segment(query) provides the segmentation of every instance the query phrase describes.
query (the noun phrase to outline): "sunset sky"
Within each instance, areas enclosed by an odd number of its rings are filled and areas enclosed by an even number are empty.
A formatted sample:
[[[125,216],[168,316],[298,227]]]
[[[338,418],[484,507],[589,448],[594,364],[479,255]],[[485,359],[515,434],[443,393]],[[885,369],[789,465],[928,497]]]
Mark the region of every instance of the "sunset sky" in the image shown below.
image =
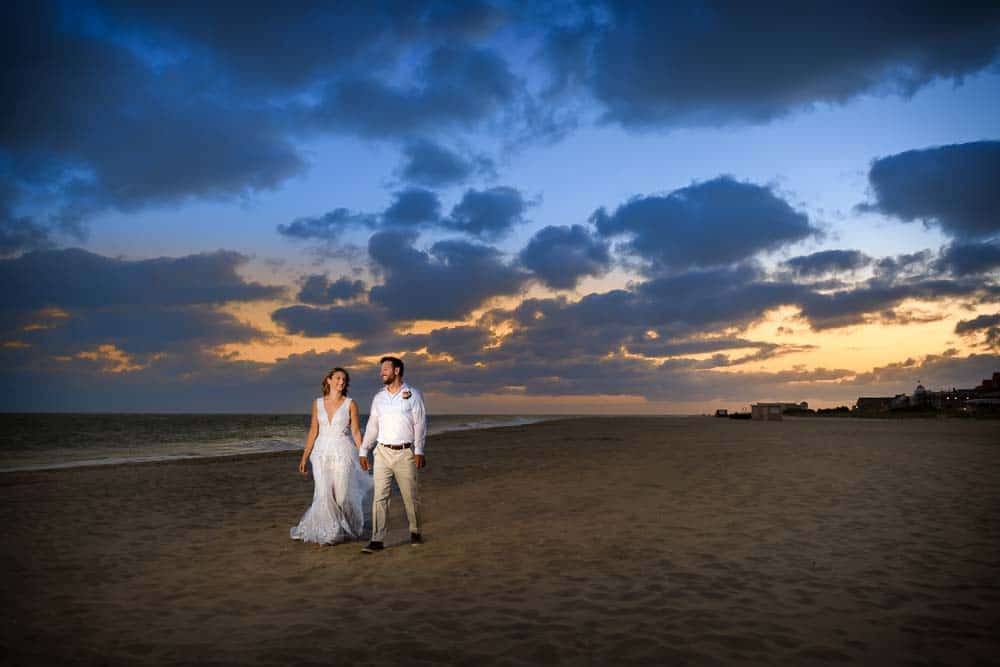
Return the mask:
[[[304,412],[328,369],[345,365],[364,407],[377,384],[376,360],[383,354],[399,354],[432,413],[697,413],[764,400],[807,401],[816,408],[853,403],[857,397],[976,385],[1000,367],[1000,11],[969,3],[858,2],[811,10],[808,3],[682,2],[395,2],[239,3],[16,0],[4,5],[0,39],[4,108],[0,136],[0,411]]]

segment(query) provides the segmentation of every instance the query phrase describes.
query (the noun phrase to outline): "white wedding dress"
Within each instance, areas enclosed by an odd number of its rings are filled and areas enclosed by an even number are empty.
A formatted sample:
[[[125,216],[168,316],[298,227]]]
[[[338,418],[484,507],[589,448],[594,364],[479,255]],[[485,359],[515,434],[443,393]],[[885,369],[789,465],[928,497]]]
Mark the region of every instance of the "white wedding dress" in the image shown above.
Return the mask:
[[[350,434],[350,398],[346,398],[330,418],[327,414],[323,399],[317,400],[317,416],[319,431],[309,458],[314,478],[314,500],[297,526],[290,530],[290,538],[314,543],[332,544],[362,537],[367,517],[370,525],[373,480],[359,465],[359,456]]]

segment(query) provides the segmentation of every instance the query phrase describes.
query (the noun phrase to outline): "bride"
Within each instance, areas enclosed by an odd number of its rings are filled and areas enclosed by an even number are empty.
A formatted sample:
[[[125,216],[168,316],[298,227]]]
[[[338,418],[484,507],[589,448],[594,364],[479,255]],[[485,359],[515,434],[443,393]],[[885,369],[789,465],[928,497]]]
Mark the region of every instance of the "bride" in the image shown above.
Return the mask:
[[[323,395],[313,403],[311,424],[299,468],[300,473],[307,475],[306,461],[311,463],[315,485],[312,503],[297,526],[290,530],[290,538],[314,543],[332,545],[353,539],[360,539],[365,525],[365,509],[371,507],[373,482],[370,477],[360,469],[358,451],[361,441],[359,414],[355,402],[347,396],[350,379],[346,370],[339,367],[329,372],[322,382]]]

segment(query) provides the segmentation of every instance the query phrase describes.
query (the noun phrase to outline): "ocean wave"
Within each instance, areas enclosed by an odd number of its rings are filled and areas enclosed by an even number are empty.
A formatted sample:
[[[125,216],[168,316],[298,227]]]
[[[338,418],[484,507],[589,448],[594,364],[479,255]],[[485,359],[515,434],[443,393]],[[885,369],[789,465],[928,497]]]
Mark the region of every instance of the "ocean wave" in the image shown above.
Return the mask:
[[[207,418],[165,415],[123,416],[133,430],[124,435],[116,427],[114,415],[94,416],[91,424],[85,415],[77,415],[73,424],[56,432],[59,437],[51,439],[36,437],[31,446],[0,448],[0,473],[11,472],[174,461],[189,459],[241,456],[286,451],[302,451],[307,433],[299,416],[289,416],[283,424],[245,424],[254,416],[214,416]],[[474,430],[531,424],[561,417],[538,415],[433,415],[428,420],[428,436],[454,431]],[[89,437],[81,442],[78,435],[81,421],[92,426]],[[153,432],[165,438],[157,443],[146,436]],[[247,437],[232,437],[239,430],[248,430]],[[52,439],[60,443],[55,446],[45,446]],[[363,430],[367,419],[362,419]]]

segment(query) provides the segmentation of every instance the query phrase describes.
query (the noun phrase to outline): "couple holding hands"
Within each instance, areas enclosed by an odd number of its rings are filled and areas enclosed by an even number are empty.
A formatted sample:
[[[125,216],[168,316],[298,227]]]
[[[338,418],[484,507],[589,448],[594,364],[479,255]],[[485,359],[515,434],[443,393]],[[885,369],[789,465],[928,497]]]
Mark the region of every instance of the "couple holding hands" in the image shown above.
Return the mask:
[[[307,461],[311,464],[314,480],[313,502],[290,534],[293,539],[328,545],[360,539],[366,526],[366,508],[371,507],[371,539],[362,550],[363,554],[383,550],[392,480],[395,479],[403,499],[410,528],[410,545],[421,544],[418,487],[418,470],[425,465],[423,451],[426,432],[426,412],[421,394],[403,381],[404,363],[396,357],[383,357],[380,361],[380,378],[385,386],[373,399],[364,437],[361,437],[359,412],[356,404],[348,395],[350,376],[346,370],[338,367],[329,372],[322,382],[323,396],[314,401],[310,428],[299,468],[301,474],[307,474]],[[374,464],[369,463],[368,454],[374,448]]]

